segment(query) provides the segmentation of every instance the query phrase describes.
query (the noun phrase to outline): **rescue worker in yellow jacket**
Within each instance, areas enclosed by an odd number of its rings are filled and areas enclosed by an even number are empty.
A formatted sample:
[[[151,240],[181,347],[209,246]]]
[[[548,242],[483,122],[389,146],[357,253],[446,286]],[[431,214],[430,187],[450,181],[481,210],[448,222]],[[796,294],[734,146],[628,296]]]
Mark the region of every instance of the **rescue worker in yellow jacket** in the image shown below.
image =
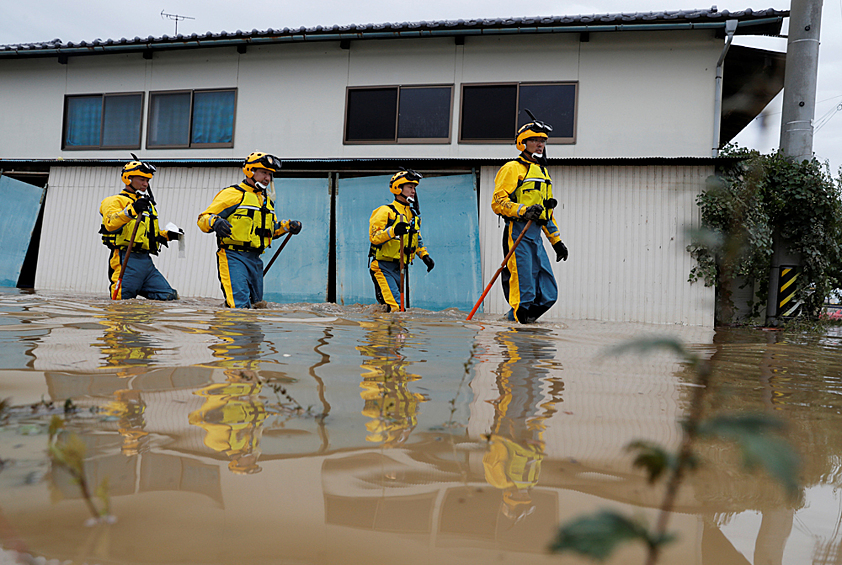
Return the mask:
[[[120,194],[107,197],[101,203],[99,211],[102,217],[100,232],[103,242],[111,251],[108,269],[111,297],[115,299],[131,299],[139,295],[152,300],[174,300],[178,298],[177,293],[153,264],[150,255],[157,255],[161,244],[180,238],[180,232],[159,229],[157,210],[149,188],[149,183],[157,169],[153,165],[135,160],[128,163],[122,168],[122,180],[126,187]],[[129,260],[126,264],[122,281],[115,297],[114,292],[119,280],[126,251],[133,240]]]
[[[531,121],[517,130],[516,145],[521,152],[518,158],[505,164],[497,173],[492,198],[492,211],[506,219],[503,240],[503,252],[505,257],[531,219],[530,225],[502,273],[503,289],[511,308],[507,316],[508,320],[531,324],[553,306],[557,299],[558,290],[550,262],[544,249],[541,233],[546,235],[556,253],[556,262],[568,259],[568,250],[561,240],[558,227],[552,212],[557,202],[553,196],[552,181],[548,172],[545,145],[552,127],[539,121]]]
[[[401,308],[398,303],[400,296],[400,252],[402,239],[404,250],[404,265],[408,268],[416,254],[422,259],[429,273],[436,265],[424,246],[420,231],[421,218],[415,206],[417,185],[423,177],[413,170],[405,170],[397,173],[390,178],[389,188],[395,199],[392,203],[378,207],[371,214],[369,225],[370,249],[369,255],[370,261],[369,270],[374,283],[376,300],[380,303],[387,306],[390,311],[397,311]]]
[[[208,208],[199,215],[197,224],[204,233],[214,232],[217,238],[218,249],[217,254],[218,275],[227,307],[248,308],[263,300],[263,263],[260,256],[270,246],[273,239],[288,233],[298,234],[303,226],[299,220],[278,220],[274,208],[274,203],[266,194],[274,173],[280,169],[281,163],[277,157],[261,152],[253,152],[245,160],[242,168],[246,178],[238,184],[223,189],[216,195]]]

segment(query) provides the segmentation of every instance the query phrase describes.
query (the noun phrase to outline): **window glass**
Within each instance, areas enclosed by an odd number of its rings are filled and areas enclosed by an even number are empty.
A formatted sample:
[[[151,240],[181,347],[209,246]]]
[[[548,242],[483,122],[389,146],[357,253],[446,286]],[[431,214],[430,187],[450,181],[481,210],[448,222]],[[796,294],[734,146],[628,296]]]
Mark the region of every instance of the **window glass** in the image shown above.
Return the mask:
[[[551,138],[574,138],[575,132],[575,116],[576,84],[529,85],[520,84],[519,99],[518,128],[531,120],[523,109],[529,109],[537,118],[553,127]]]
[[[385,141],[394,142],[396,133],[397,87],[389,88],[353,89],[348,91],[348,96],[345,141]]]
[[[147,146],[189,146],[191,92],[182,93],[159,93],[151,95],[148,139]]]
[[[516,130],[516,113],[517,85],[465,85],[462,90],[461,139],[466,141],[483,140],[511,140]]]
[[[194,92],[192,129],[191,144],[208,144],[225,143],[229,144],[233,142],[233,133],[235,102],[235,91],[217,91],[203,92]]]
[[[398,122],[398,139],[449,139],[451,98],[451,87],[446,87],[401,87],[400,92],[400,106]]]
[[[100,142],[102,107],[102,94],[93,96],[81,96],[67,97],[66,102],[65,130],[64,147],[82,147],[99,146]]]
[[[102,147],[139,147],[140,143],[142,95],[135,94],[133,95],[110,95],[105,97],[103,114],[102,141]]]

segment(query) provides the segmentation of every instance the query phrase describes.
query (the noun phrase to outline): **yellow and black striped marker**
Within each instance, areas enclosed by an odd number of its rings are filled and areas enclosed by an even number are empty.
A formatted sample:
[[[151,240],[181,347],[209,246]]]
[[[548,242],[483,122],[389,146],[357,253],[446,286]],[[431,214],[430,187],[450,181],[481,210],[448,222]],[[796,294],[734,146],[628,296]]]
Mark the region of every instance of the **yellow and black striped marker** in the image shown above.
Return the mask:
[[[795,317],[800,311],[802,301],[796,299],[796,283],[799,273],[796,267],[787,267],[781,266],[780,270],[778,288],[778,304],[777,317]]]

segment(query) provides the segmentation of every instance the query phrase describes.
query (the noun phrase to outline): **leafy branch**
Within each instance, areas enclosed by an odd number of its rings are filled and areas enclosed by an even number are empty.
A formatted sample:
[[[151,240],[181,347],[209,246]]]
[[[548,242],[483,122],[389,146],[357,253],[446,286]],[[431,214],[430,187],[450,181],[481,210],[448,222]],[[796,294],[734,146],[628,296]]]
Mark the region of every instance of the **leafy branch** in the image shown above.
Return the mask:
[[[83,498],[95,521],[108,521],[110,515],[110,498],[108,492],[108,481],[107,477],[99,484],[92,495],[86,476],[84,465],[86,446],[76,433],[62,434],[58,433],[65,427],[64,419],[54,414],[49,426],[48,451],[50,459],[54,465],[67,471],[75,483],[79,485]],[[94,503],[93,496],[99,498],[103,510],[98,509]]]
[[[638,453],[632,465],[646,471],[649,484],[653,484],[662,479],[666,480],[666,487],[655,526],[651,531],[643,519],[631,519],[611,510],[603,510],[593,515],[580,517],[560,527],[550,550],[557,553],[568,551],[600,561],[609,557],[618,546],[629,541],[642,541],[647,547],[646,565],[655,565],[664,546],[675,539],[675,535],[667,531],[668,522],[674,507],[679,488],[687,473],[696,469],[700,465],[693,448],[700,438],[735,442],[742,450],[744,467],[748,470],[763,468],[783,485],[791,497],[797,495],[798,458],[789,444],[781,438],[770,435],[785,430],[782,422],[765,414],[717,415],[704,419],[702,412],[705,395],[710,391],[713,370],[709,362],[688,350],[679,340],[670,338],[651,338],[630,341],[614,348],[608,353],[619,354],[633,352],[644,354],[661,348],[678,354],[696,375],[687,418],[682,423],[682,438],[678,450],[674,453],[653,442],[638,440],[629,444],[626,449]]]

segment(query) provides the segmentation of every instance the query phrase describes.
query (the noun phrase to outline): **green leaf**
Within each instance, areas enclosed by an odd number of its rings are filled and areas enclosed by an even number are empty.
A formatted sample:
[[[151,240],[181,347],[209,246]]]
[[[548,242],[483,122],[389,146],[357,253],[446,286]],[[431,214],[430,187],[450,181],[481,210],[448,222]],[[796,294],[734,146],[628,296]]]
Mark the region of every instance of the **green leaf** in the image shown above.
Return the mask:
[[[672,537],[668,536],[658,539],[650,537],[646,525],[638,521],[629,519],[611,510],[603,510],[595,514],[579,517],[559,528],[556,538],[549,548],[553,553],[572,552],[599,561],[603,561],[611,555],[620,544],[632,541],[639,540],[648,545],[659,545],[671,541]]]
[[[648,473],[648,482],[652,485],[665,471],[676,468],[676,459],[674,455],[668,452],[662,447],[658,445],[647,441],[637,440],[627,445],[626,450],[639,452],[633,463],[633,467],[646,469]]]
[[[788,441],[771,434],[784,431],[785,427],[781,420],[764,414],[747,414],[745,415],[721,415],[702,422],[698,428],[699,436],[731,441],[737,444],[743,454],[743,463],[746,469],[752,470],[759,466],[782,484],[790,496],[796,496],[799,490],[798,479],[800,464],[800,459]]]
[[[606,354],[613,355],[621,355],[627,353],[646,354],[658,349],[666,349],[675,353],[681,357],[686,361],[694,364],[698,362],[698,357],[686,349],[681,341],[675,338],[669,337],[651,337],[632,340],[622,343],[609,349]]]

